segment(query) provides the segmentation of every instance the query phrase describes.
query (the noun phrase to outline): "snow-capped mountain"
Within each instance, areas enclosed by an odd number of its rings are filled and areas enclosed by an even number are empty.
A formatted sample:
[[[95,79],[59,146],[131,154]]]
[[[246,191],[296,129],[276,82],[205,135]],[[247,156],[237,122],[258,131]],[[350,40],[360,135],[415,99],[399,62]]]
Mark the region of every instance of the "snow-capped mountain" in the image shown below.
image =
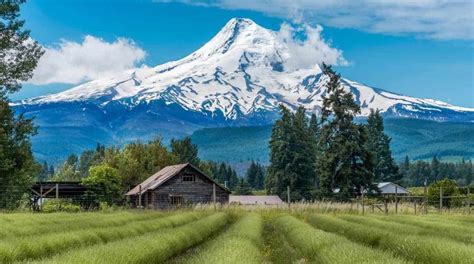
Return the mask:
[[[326,92],[324,86],[327,80],[317,65],[306,69],[289,69],[286,64],[291,55],[285,42],[273,31],[266,29],[247,19],[231,19],[220,32],[199,50],[180,60],[167,63],[151,68],[142,68],[118,74],[113,78],[92,81],[63,92],[27,100],[20,103],[24,106],[65,103],[91,103],[105,110],[109,104],[122,105],[126,110],[159,102],[165,105],[176,105],[186,111],[203,114],[208,117],[234,121],[275,112],[280,103],[292,108],[303,105],[310,111],[317,111],[322,104],[322,97]],[[474,109],[453,106],[446,103],[429,99],[420,99],[396,94],[370,87],[354,81],[343,79],[343,84],[347,90],[352,92],[361,107],[361,116],[367,116],[371,109],[379,109],[387,116],[408,117],[446,121],[456,120],[473,121]],[[154,111],[152,106],[148,111]]]
[[[322,75],[319,66],[303,68],[288,67],[292,55],[287,44],[276,32],[266,29],[247,19],[232,19],[204,46],[185,58],[150,68],[142,68],[120,73],[114,77],[91,81],[60,93],[34,98],[13,103],[14,110],[35,118],[35,124],[39,126],[39,135],[33,138],[35,154],[41,159],[56,161],[71,153],[78,153],[84,149],[93,147],[99,142],[103,144],[119,144],[133,140],[162,136],[164,140],[189,134],[198,129],[207,127],[270,124],[276,119],[279,103],[294,109],[301,104],[311,112],[320,109],[325,91],[326,76]],[[386,117],[405,117],[443,121],[474,121],[474,109],[453,106],[439,101],[409,97],[370,87],[354,81],[343,79],[343,86],[352,93],[362,109],[361,116],[367,116],[372,108],[381,110]]]

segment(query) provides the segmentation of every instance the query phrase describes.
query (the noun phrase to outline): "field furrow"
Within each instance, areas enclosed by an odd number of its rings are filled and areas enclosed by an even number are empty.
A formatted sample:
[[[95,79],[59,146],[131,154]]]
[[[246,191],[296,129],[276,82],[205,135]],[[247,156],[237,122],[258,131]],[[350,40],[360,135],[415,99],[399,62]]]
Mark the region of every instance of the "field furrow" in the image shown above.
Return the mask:
[[[304,259],[292,260],[301,263],[311,262],[320,263],[406,263],[408,262],[391,255],[390,253],[377,250],[352,242],[345,238],[337,235],[313,228],[312,226],[290,215],[283,215],[273,220],[275,227],[283,233],[290,243],[300,252]]]
[[[474,263],[474,247],[457,242],[445,239],[428,237],[423,237],[412,235],[398,234],[387,230],[383,230],[346,221],[329,215],[312,214],[307,217],[310,224],[316,227],[329,232],[333,232],[344,236],[351,240],[370,246],[392,252],[408,260],[418,263]]]
[[[384,217],[349,215],[340,215],[338,218],[363,225],[370,228],[375,228],[380,230],[398,234],[401,235],[414,235],[427,237],[438,237],[442,239],[447,239],[468,244],[474,243],[474,233],[470,230],[462,230],[454,228],[449,228],[445,227],[441,224],[437,225],[423,224],[423,220],[403,219],[399,219],[394,216]]]
[[[219,235],[215,238],[196,248],[191,252],[175,260],[176,263],[202,264],[209,263],[240,263],[245,264],[258,263],[262,263],[263,258],[261,252],[263,245],[262,237],[263,227],[263,221],[261,216],[256,213],[247,213],[239,219],[226,231]]]
[[[132,237],[164,228],[175,227],[191,222],[201,217],[201,214],[195,213],[183,213],[161,218],[154,220],[142,221],[137,223],[131,222],[130,224],[123,226],[96,228],[92,229],[58,233],[53,233],[33,238],[29,237],[19,238],[15,240],[0,241],[0,263],[8,263],[16,261],[46,257],[61,253],[70,249],[77,249],[88,246]]]
[[[112,263],[116,264],[127,263],[162,263],[171,257],[181,253],[187,249],[203,241],[214,233],[217,232],[227,224],[230,219],[229,215],[225,213],[216,213],[211,215],[179,227],[158,232],[152,232],[141,236],[91,247],[70,251],[52,258],[36,262],[37,263],[58,263],[81,264],[86,263],[95,264]]]
[[[11,239],[15,239],[26,236],[33,236],[56,232],[70,231],[106,227],[122,226],[130,223],[131,222],[137,222],[160,218],[161,217],[166,216],[166,214],[153,212],[154,213],[139,213],[131,214],[131,213],[111,215],[97,214],[91,214],[86,218],[82,217],[78,217],[78,219],[72,219],[64,220],[60,218],[50,222],[48,225],[44,224],[13,225],[3,226],[0,230],[0,241]]]

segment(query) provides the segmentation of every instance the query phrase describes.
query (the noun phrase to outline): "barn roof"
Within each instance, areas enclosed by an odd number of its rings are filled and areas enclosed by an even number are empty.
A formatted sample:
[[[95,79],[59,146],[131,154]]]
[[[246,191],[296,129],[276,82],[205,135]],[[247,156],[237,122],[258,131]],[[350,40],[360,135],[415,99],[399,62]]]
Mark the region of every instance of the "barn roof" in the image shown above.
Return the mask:
[[[283,202],[278,195],[230,195],[229,198],[229,203],[233,203],[231,202],[242,204],[263,204],[272,205],[283,204]]]
[[[162,184],[176,175],[185,168],[189,166],[191,167],[223,189],[230,192],[228,189],[222,186],[213,179],[208,176],[197,168],[192,165],[193,164],[186,163],[180,164],[175,165],[167,166],[151,176],[140,184],[131,189],[126,195],[135,195],[139,194],[141,185],[141,192],[143,193],[149,190],[154,190]]]

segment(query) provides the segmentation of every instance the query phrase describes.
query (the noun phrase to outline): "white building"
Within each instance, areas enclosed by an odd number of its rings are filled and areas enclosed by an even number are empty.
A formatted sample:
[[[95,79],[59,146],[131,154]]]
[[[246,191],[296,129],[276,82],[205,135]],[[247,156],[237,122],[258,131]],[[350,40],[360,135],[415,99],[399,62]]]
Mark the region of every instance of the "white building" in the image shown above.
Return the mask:
[[[229,198],[229,202],[230,204],[251,205],[280,205],[284,203],[278,196],[274,195],[230,195]]]
[[[392,194],[407,195],[411,193],[407,190],[407,189],[396,184],[391,182],[380,182],[382,183],[378,183],[377,186],[381,194]]]

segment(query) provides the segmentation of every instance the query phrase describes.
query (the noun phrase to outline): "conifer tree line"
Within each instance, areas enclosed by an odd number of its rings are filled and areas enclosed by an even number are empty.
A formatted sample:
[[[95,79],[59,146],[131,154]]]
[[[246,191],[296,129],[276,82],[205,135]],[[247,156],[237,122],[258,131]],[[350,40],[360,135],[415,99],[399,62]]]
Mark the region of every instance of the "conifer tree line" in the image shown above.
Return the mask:
[[[269,145],[270,149],[270,163],[266,180],[266,189],[268,193],[286,197],[287,186],[290,188],[292,200],[309,200],[317,198],[328,197],[344,200],[360,195],[362,191],[376,191],[375,183],[383,181],[394,181],[400,179],[401,175],[398,171],[398,167],[392,157],[389,145],[391,139],[384,133],[383,120],[379,111],[372,111],[366,125],[354,123],[354,117],[360,113],[360,108],[350,92],[345,91],[341,83],[340,75],[336,74],[330,66],[323,65],[323,78],[327,79],[327,93],[323,98],[323,103],[320,116],[312,115],[309,119],[304,108],[300,107],[294,112],[284,106],[280,106],[280,117],[273,126]]]
[[[455,181],[460,186],[474,185],[474,167],[471,160],[465,160],[464,158],[458,162],[444,162],[434,156],[431,161],[422,161],[424,160],[411,161],[407,155],[402,163],[399,164],[400,172],[402,178],[401,183],[407,186],[423,186],[426,179],[428,185],[429,184],[444,179],[449,179]]]

